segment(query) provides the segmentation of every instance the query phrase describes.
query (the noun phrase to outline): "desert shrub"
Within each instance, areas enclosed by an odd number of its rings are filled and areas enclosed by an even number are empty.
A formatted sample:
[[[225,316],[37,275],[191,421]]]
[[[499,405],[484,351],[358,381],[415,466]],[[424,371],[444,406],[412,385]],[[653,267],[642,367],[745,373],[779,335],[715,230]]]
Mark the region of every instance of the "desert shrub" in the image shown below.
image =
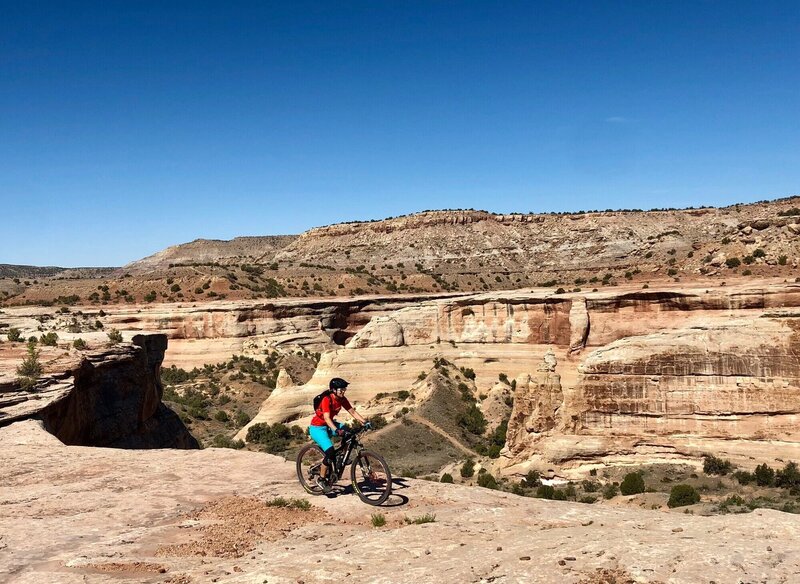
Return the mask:
[[[751,255],[746,255],[742,260],[744,264],[750,265],[754,263],[755,262],[755,258]]]
[[[87,348],[87,344],[82,338],[78,338],[73,341],[73,347],[78,350],[84,350]]]
[[[24,389],[28,389],[34,385],[37,379],[41,376],[43,369],[39,359],[40,353],[33,344],[28,344],[27,349],[27,354],[20,365],[16,370],[19,377],[20,386]]]
[[[143,298],[145,302],[151,303],[155,301],[157,297],[156,291],[152,290],[151,291],[146,294],[145,294]]]
[[[447,473],[445,473],[441,476],[440,481],[442,483],[450,483],[450,484],[454,483],[454,480],[451,474]]]
[[[731,243],[731,239],[727,236],[722,239],[722,244],[725,245],[729,244]]]
[[[529,470],[524,479],[526,486],[530,488],[534,487],[538,487],[541,483],[540,476],[539,472],[535,470]]]
[[[696,489],[690,485],[684,484],[679,484],[672,487],[668,503],[668,507],[672,508],[691,505],[700,502],[700,496]]]
[[[245,412],[240,410],[236,414],[234,420],[236,427],[242,427],[249,423],[251,419],[249,415]]]
[[[536,495],[538,498],[549,499],[555,499],[555,488],[550,485],[541,485],[537,488]]]
[[[800,490],[800,470],[796,462],[788,462],[782,470],[777,471],[775,478],[775,486],[791,490],[794,495],[795,491]]]
[[[582,497],[581,497],[578,502],[586,504],[592,504],[596,502],[598,497],[590,495],[586,495]]]
[[[613,483],[608,483],[610,484],[605,485],[602,492],[604,499],[611,499],[615,497],[619,493],[619,489],[618,485]]]
[[[574,500],[577,496],[577,492],[576,488],[573,483],[570,483],[565,487],[564,492],[567,498],[570,499]]]
[[[116,329],[111,329],[107,334],[110,344],[114,345],[119,343],[123,341],[122,334]]]
[[[758,248],[751,254],[755,258],[762,258],[766,256],[766,254],[764,250],[760,248]]]
[[[562,287],[559,287],[556,291],[555,293],[558,294],[563,294],[567,291]]]
[[[229,417],[226,411],[222,410],[220,410],[215,413],[214,418],[216,421],[223,422],[223,423],[228,422],[230,418]]]
[[[306,511],[310,510],[312,506],[307,500],[295,498],[287,499],[283,497],[278,497],[266,502],[266,506],[301,510]]]
[[[507,375],[504,373],[500,373],[498,377],[500,382],[508,384],[509,381]]]
[[[478,485],[485,488],[492,489],[498,489],[498,484],[495,478],[490,473],[486,472],[479,475],[478,480]]]
[[[774,483],[775,477],[775,471],[764,463],[756,467],[753,474],[754,474],[755,481],[758,486],[770,486]]]
[[[384,515],[380,513],[376,513],[371,515],[371,523],[373,527],[382,527],[386,525],[386,520]]]
[[[585,480],[580,484],[583,490],[588,493],[592,493],[596,492],[600,490],[600,485],[597,481]]]
[[[278,423],[270,425],[266,423],[259,423],[251,426],[248,430],[246,438],[248,442],[259,443],[264,451],[275,454],[286,450],[289,446],[292,436],[290,428],[284,424]]]
[[[736,257],[731,257],[733,258],[728,258],[725,262],[728,268],[735,268],[740,266],[741,265],[741,261]]]
[[[465,478],[472,477],[474,474],[474,461],[471,459],[467,459],[462,466],[460,472],[461,476]]]
[[[673,268],[669,268],[671,269],[668,269],[667,274],[669,276],[674,276],[679,272],[675,269]]]
[[[410,392],[406,390],[401,390],[397,392],[397,396],[400,401],[404,401],[410,397]]]
[[[367,419],[371,425],[373,429],[377,430],[382,428],[387,425],[387,421],[383,416],[376,414]]]
[[[212,442],[213,447],[221,448],[225,448],[238,449],[244,448],[245,444],[242,440],[234,440],[227,436],[222,434],[217,434],[214,438]]]
[[[472,380],[476,379],[476,374],[472,368],[462,368],[460,369],[465,378]]]
[[[49,332],[40,336],[40,343],[45,346],[56,346],[57,344],[58,337],[57,333],[53,332]]]
[[[472,404],[467,411],[459,416],[458,424],[467,431],[478,436],[483,434],[486,428],[487,421],[480,410],[473,404]]]
[[[13,342],[20,342],[22,339],[22,334],[19,328],[12,327],[8,329],[7,334],[8,341]]]
[[[432,523],[436,521],[436,517],[435,514],[428,513],[414,518],[405,517],[403,521],[407,524],[414,524],[418,525],[421,524]]]
[[[746,471],[734,471],[733,476],[737,481],[740,485],[746,485],[750,483],[755,481],[755,477],[754,474]]]
[[[645,492],[645,485],[642,474],[638,472],[627,473],[620,485],[620,490],[621,494],[626,496]]]
[[[176,283],[170,287],[170,291],[174,293],[179,292],[181,289],[180,285],[179,285]]]
[[[710,475],[726,475],[733,470],[733,464],[728,460],[719,458],[712,455],[705,455],[703,469],[704,473]]]
[[[778,258],[778,264],[783,266],[787,264],[788,258],[786,255],[780,255]]]

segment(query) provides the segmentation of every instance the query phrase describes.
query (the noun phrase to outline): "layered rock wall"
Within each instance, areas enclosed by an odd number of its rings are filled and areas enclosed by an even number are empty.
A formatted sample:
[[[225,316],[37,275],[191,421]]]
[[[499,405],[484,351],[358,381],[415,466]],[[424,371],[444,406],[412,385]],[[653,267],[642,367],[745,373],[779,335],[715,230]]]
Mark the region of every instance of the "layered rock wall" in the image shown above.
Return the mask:
[[[88,354],[69,370],[43,378],[31,392],[8,388],[0,396],[0,426],[24,419],[41,419],[45,428],[65,444],[125,448],[199,448],[198,444],[188,431],[179,417],[162,403],[163,389],[160,379],[160,369],[168,343],[165,335],[136,335],[131,344],[125,343]]]

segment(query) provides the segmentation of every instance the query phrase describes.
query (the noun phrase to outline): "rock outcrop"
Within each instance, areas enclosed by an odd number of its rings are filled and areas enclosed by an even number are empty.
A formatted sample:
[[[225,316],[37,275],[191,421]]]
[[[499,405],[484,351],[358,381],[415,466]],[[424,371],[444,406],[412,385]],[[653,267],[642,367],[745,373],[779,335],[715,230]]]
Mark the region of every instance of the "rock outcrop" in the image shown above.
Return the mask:
[[[199,448],[198,444],[188,431],[179,417],[162,403],[163,389],[160,379],[160,369],[167,346],[166,335],[135,335],[131,343],[123,343],[101,350],[90,352],[65,371],[43,377],[31,391],[7,386],[0,396],[0,427],[24,419],[40,420],[45,428],[65,444],[122,448]]]

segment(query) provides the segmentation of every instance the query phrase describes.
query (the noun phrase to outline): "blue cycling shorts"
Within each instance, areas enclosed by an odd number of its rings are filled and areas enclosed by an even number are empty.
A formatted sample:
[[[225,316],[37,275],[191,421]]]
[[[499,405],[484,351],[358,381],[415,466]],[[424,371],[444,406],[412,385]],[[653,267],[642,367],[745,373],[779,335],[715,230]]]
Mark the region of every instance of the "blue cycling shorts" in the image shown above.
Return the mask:
[[[309,434],[316,444],[318,444],[323,451],[324,452],[334,446],[331,439],[332,431],[327,425],[323,426],[319,426],[309,425]],[[344,424],[338,421],[334,421],[338,428],[344,427]]]

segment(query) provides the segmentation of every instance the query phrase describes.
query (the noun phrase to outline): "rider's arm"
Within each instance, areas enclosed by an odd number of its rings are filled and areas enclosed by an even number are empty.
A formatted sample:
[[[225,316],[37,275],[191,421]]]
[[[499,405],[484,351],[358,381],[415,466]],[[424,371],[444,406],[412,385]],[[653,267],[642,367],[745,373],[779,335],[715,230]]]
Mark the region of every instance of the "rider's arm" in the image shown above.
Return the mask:
[[[323,411],[323,417],[325,422],[330,429],[335,432],[338,428],[334,422],[333,422],[329,412],[327,411]]]
[[[346,411],[354,418],[361,423],[365,425],[366,421],[354,408],[352,408]]]

